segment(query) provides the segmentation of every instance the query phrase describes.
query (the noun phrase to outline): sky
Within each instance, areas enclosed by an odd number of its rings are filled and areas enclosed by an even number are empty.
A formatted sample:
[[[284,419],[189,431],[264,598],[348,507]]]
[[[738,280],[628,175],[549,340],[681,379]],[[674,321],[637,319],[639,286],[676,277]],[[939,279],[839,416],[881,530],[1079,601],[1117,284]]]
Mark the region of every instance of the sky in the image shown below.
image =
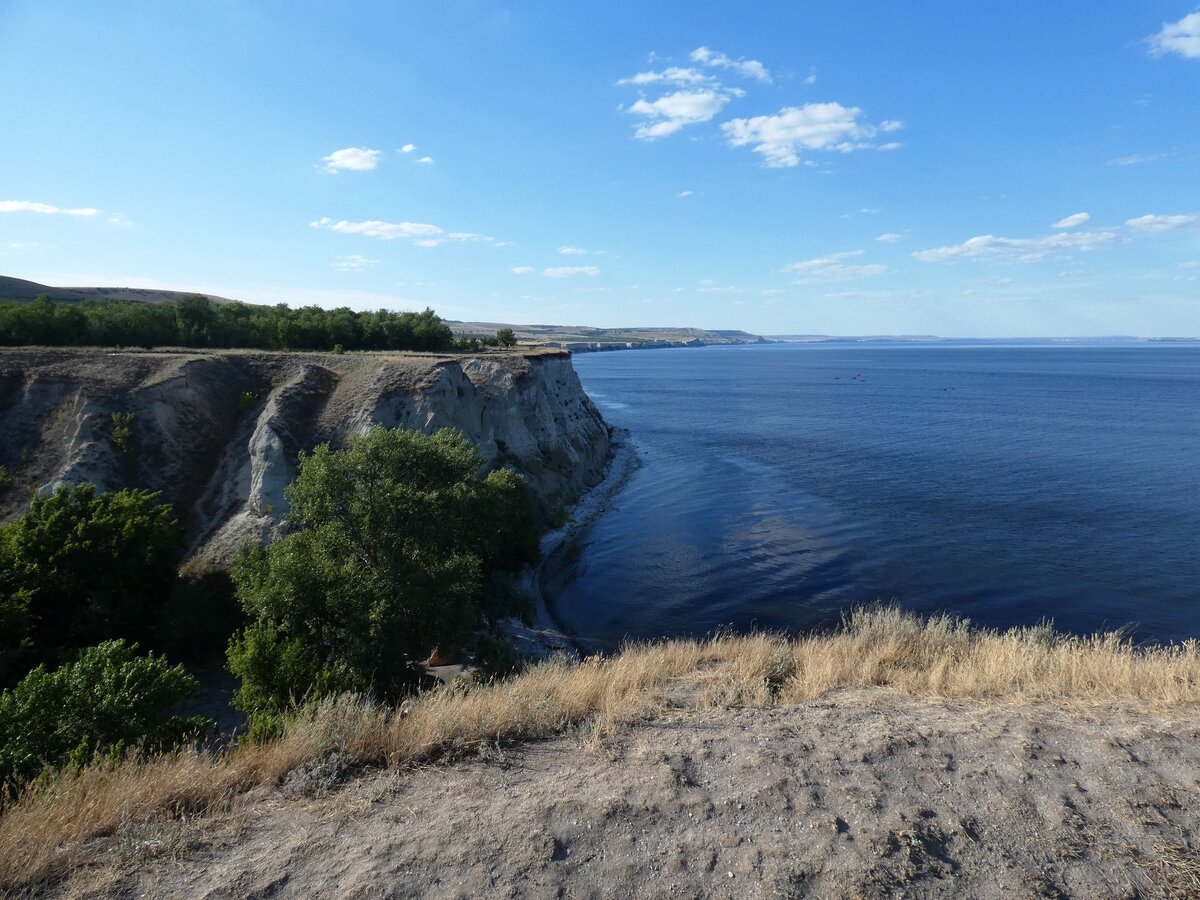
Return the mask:
[[[0,0],[0,273],[50,284],[176,288],[264,303],[434,310],[448,319],[518,323],[738,328],[761,334],[925,334],[987,337],[1200,335],[1200,8],[1193,0],[1069,3],[864,2],[845,0],[752,4],[646,1],[637,3],[301,0],[278,2],[123,0]]]

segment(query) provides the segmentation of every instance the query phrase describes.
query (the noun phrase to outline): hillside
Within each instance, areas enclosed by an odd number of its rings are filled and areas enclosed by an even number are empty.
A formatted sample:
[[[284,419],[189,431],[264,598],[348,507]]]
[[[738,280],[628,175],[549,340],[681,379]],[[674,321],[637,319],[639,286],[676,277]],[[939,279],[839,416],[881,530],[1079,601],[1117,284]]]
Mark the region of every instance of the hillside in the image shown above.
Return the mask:
[[[33,795],[0,818],[0,887],[57,883],[54,893],[67,896],[242,897],[376,896],[479,897],[1068,897],[1182,898],[1200,896],[1196,771],[1200,770],[1200,661],[1196,646],[1138,650],[1114,637],[1071,639],[1045,631],[975,632],[944,618],[923,623],[892,609],[857,612],[840,632],[806,637],[734,636],[633,647],[609,659],[549,660],[509,681],[432,691],[392,711],[355,698],[332,699],[293,721],[280,739],[215,757],[205,752],[94,769]]]
[[[526,325],[491,322],[462,322],[446,320],[457,336],[490,335],[503,328],[512,328],[519,341],[580,351],[612,349],[640,349],[657,347],[763,343],[765,339],[757,335],[735,330],[710,330],[682,327],[652,327],[600,328],[584,326]]]
[[[87,300],[120,300],[151,303],[176,301],[195,292],[178,291],[161,289],[148,289],[113,287],[56,287],[7,276],[0,276],[0,302],[30,302],[44,292],[56,301],[67,303],[80,303]],[[227,298],[204,294],[211,302],[220,303],[235,302]]]

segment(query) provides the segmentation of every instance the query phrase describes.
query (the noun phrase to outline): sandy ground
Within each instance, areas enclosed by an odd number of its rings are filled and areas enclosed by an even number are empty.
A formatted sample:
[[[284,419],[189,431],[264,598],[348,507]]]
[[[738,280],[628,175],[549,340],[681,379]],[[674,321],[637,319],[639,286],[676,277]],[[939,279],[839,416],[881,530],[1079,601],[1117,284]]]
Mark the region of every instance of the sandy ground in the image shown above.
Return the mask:
[[[1004,707],[978,702],[930,702],[871,688],[844,692],[799,707],[672,712],[601,741],[582,732],[515,748],[492,748],[457,762],[415,771],[344,773],[336,758],[290,780],[228,820],[119,834],[105,864],[79,874],[64,893],[157,897],[986,897],[1200,897],[1200,859],[1195,851],[1200,804],[1200,717],[1193,711],[1164,717],[1113,706],[1073,712]]]

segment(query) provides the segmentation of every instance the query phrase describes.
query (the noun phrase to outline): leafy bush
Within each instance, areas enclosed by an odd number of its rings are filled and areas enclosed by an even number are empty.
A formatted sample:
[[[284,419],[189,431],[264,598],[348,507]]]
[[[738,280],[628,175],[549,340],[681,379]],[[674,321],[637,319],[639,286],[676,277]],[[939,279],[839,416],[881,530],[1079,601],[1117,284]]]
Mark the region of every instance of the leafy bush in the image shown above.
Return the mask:
[[[165,709],[194,693],[197,681],[180,666],[170,667],[165,659],[156,655],[138,656],[136,646],[115,639],[84,650],[76,661],[51,671],[39,665],[13,688],[0,694],[0,783],[18,783],[34,777],[45,767],[79,766],[98,754],[106,754],[115,759],[128,747],[141,744],[147,751],[162,751],[197,738],[212,724],[203,717],[164,717]]]
[[[111,416],[111,425],[110,434],[113,445],[123,454],[127,455],[133,450],[134,434],[132,427],[134,417],[132,412],[113,412]]]
[[[499,573],[512,570],[537,556],[537,531],[533,506],[522,478],[502,469],[481,477],[482,458],[459,433],[444,429],[429,437],[413,431],[376,428],[337,453],[326,444],[300,458],[298,477],[285,491],[292,507],[287,520],[298,529],[263,550],[250,548],[238,556],[231,572],[239,597],[253,622],[229,644],[229,664],[242,681],[235,703],[250,714],[283,710],[295,699],[349,690],[395,697],[414,681],[416,663],[436,647],[466,643],[485,618],[521,612],[518,599],[501,593],[485,599],[484,586]]]
[[[505,327],[497,331],[496,336],[496,341],[501,347],[508,348],[515,346],[518,341],[512,328]]]
[[[156,608],[167,598],[175,581],[182,534],[169,506],[158,503],[158,493],[136,490],[97,494],[92,484],[64,485],[50,495],[36,496],[25,516],[0,529],[0,626],[0,686],[9,685],[35,662],[58,664],[71,657],[76,649],[116,637],[145,642],[152,639]]]

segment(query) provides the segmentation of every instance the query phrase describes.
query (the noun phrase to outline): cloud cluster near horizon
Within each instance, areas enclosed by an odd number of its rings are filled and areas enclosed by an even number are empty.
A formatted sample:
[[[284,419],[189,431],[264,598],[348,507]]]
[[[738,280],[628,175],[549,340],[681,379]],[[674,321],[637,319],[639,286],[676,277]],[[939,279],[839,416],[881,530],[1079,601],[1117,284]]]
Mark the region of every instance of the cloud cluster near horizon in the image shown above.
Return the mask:
[[[592,265],[587,266],[571,266],[549,267],[542,270],[541,274],[546,277],[560,279],[579,275],[591,277],[600,276],[600,269]],[[518,275],[528,275],[535,274],[538,270],[533,266],[524,265],[511,268],[511,273]]]
[[[57,214],[89,217],[99,215],[100,209],[88,207],[80,208],[62,208],[49,204],[39,202],[23,200],[6,200],[0,202],[0,213],[21,212],[31,212],[41,214]]]
[[[990,257],[1025,263],[1042,261],[1072,250],[1090,251],[1116,243],[1119,235],[1110,231],[1095,232],[1067,232],[1032,238],[1012,238],[1000,237],[989,234],[973,237],[960,244],[913,252],[913,258],[925,262],[946,262],[964,258],[968,259]]]
[[[893,150],[901,145],[893,141],[875,142],[877,136],[899,130],[903,124],[897,120],[885,120],[877,124],[865,120],[861,109],[834,101],[782,107],[777,113],[731,119],[718,125],[730,147],[751,146],[769,168],[798,166],[804,152],[830,151],[846,153],[862,149]],[[724,85],[709,69],[721,69],[763,84],[773,84],[771,74],[760,61],[742,58],[737,60],[703,45],[690,53],[689,60],[699,66],[671,66],[658,71],[644,71],[616,82],[620,85],[665,87],[672,89],[651,100],[644,95],[624,110],[642,120],[634,129],[634,138],[653,141],[678,133],[686,127],[711,122],[734,100],[747,97],[746,89]],[[810,86],[816,79],[811,76],[803,82]]]

